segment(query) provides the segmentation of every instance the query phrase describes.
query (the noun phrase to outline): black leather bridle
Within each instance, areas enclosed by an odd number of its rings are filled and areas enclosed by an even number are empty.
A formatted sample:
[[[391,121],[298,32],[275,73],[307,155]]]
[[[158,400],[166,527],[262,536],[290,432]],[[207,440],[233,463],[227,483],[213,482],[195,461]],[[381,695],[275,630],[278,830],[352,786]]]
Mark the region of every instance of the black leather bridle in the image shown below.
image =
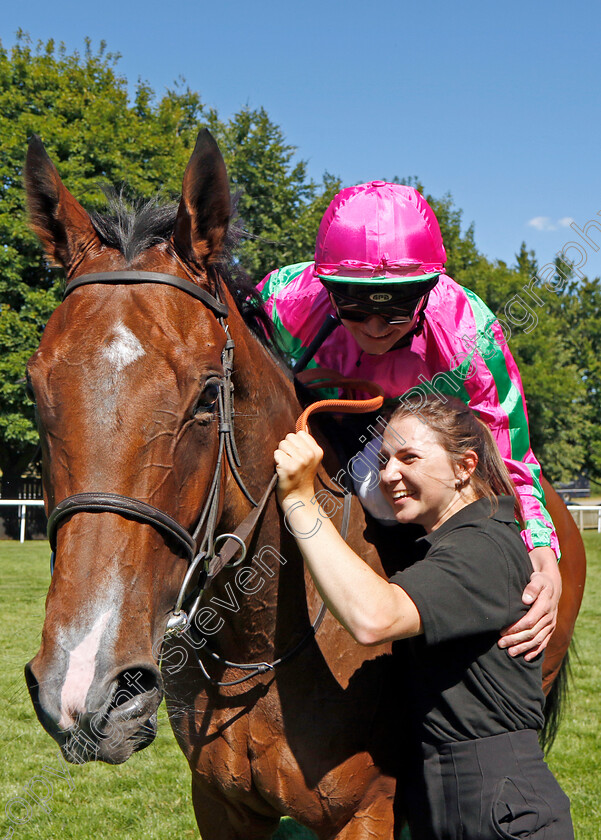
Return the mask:
[[[149,524],[176,542],[189,561],[189,566],[167,625],[166,635],[178,635],[190,629],[204,591],[227,564],[238,565],[246,556],[246,540],[252,533],[277,481],[277,474],[273,477],[259,502],[254,501],[237,470],[241,466],[234,438],[233,384],[232,380],[234,343],[225,320],[229,314],[227,305],[191,281],[170,274],[144,271],[119,271],[86,274],[71,280],[64,293],[63,300],[77,288],[94,284],[124,285],[129,284],[164,284],[179,289],[201,302],[214,313],[224,331],[226,339],[222,353],[223,375],[220,382],[218,401],[219,419],[219,446],[216,464],[208,495],[195,528],[191,533],[167,513],[145,502],[119,494],[92,492],[75,494],[60,501],[49,515],[47,532],[52,552],[51,572],[54,566],[58,528],[64,520],[79,512],[109,512]],[[214,536],[219,514],[219,501],[224,461],[224,452],[234,478],[254,509],[233,532]],[[229,662],[205,647],[210,656],[224,665],[251,671],[242,678],[229,682],[219,682],[210,677],[196,651],[199,664],[206,678],[216,685],[234,685],[271,670],[297,653],[316,632],[326,612],[323,603],[310,629],[297,645],[271,664],[265,662],[246,664]],[[345,493],[345,500],[342,531],[347,530],[350,513],[350,497]],[[199,580],[189,594],[188,590],[200,567]],[[220,551],[216,551],[217,545],[223,541]],[[239,549],[241,556],[233,560]],[[189,605],[184,612],[184,601]]]

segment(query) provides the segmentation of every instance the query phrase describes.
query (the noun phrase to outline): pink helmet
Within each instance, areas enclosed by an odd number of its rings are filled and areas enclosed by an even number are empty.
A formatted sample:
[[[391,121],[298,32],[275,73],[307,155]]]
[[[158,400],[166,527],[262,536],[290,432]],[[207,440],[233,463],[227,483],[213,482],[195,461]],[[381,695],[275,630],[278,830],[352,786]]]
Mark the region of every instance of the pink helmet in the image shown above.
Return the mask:
[[[333,281],[337,278],[370,278],[372,283],[405,284],[434,279],[443,271],[446,254],[438,222],[432,209],[420,193],[412,187],[380,181],[375,181],[344,189],[332,200],[321,221],[316,241],[315,258],[315,275]]]

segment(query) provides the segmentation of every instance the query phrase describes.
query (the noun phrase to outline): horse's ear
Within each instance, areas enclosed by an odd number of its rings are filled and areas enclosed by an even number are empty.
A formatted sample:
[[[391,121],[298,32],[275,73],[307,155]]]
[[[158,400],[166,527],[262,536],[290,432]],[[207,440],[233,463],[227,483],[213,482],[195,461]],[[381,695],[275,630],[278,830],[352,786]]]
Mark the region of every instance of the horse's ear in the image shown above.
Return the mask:
[[[219,255],[226,235],[231,211],[231,202],[226,168],[223,158],[216,142],[208,130],[204,129],[199,133],[194,150],[186,168],[183,181],[182,194],[174,229],[173,242],[178,252],[188,261],[204,267]]]
[[[98,238],[88,214],[64,186],[57,170],[47,153],[41,140],[37,135],[33,135],[29,143],[24,172],[27,201],[31,227],[38,236],[51,260],[68,269],[79,252],[89,247],[93,240]]]

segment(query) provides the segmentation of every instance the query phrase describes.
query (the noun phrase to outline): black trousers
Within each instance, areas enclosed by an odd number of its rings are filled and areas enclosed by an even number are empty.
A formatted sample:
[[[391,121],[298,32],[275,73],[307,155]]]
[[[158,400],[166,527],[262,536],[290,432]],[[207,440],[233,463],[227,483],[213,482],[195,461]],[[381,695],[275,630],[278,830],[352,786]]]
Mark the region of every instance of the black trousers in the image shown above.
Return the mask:
[[[413,770],[403,772],[396,803],[397,810],[408,817],[412,840],[490,840],[524,838],[535,840],[574,840],[569,801],[544,761],[535,730],[522,730],[470,741],[455,742],[438,746],[422,744],[414,755]]]

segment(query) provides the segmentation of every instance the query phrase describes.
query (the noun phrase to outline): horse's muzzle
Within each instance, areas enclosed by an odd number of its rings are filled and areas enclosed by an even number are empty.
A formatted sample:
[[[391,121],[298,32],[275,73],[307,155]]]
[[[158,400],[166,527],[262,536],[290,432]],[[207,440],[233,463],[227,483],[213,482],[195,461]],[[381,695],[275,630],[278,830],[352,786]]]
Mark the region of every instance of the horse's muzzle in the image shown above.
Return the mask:
[[[35,659],[25,666],[25,677],[37,717],[44,728],[58,743],[65,759],[72,763],[81,764],[90,761],[103,761],[110,764],[120,764],[127,760],[133,753],[147,747],[155,738],[157,727],[157,711],[163,696],[162,677],[155,665],[133,666],[123,671],[110,681],[105,689],[93,686],[88,695],[87,706],[93,707],[74,716],[73,725],[63,729],[59,724],[61,717],[59,693],[55,698],[56,691],[43,690],[42,685],[53,685],[51,680],[39,681],[34,672]]]

